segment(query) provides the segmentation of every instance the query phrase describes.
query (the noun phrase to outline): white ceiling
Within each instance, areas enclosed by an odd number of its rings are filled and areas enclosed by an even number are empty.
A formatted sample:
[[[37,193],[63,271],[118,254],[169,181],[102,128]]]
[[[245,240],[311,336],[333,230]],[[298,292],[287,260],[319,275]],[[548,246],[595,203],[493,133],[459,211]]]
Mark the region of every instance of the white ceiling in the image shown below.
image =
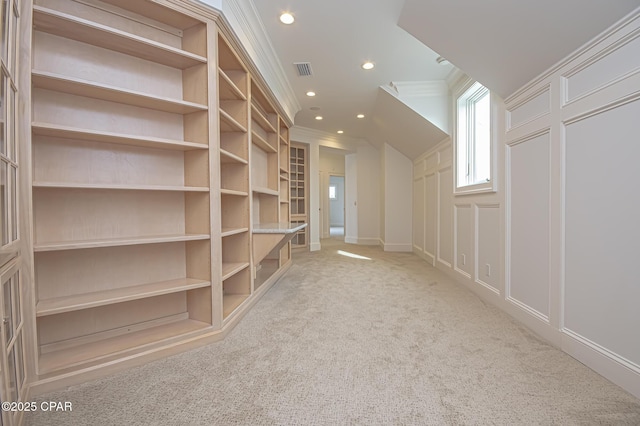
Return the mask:
[[[387,108],[376,104],[389,96],[378,97],[378,88],[391,82],[444,80],[453,69],[452,65],[438,65],[435,60],[439,55],[425,45],[439,52],[464,72],[505,97],[550,67],[640,5],[640,0],[333,0],[314,1],[275,0],[252,0],[285,72],[302,108],[295,117],[295,125],[335,134],[337,130],[344,130],[346,137],[363,138],[392,127],[399,133],[406,131],[403,127],[374,122],[374,113],[378,114]],[[313,72],[312,77],[299,77],[293,62],[310,62]],[[279,16],[284,10],[295,14],[296,22],[289,26],[279,23]],[[375,70],[365,71],[360,67],[368,59],[376,64]],[[318,95],[312,99],[304,95],[310,89]],[[355,118],[359,112],[367,117],[361,121]],[[314,120],[315,115],[324,116],[322,121]],[[402,151],[413,151],[408,144]],[[405,133],[413,134],[410,128]]]
[[[464,72],[504,98],[567,56],[639,6],[640,0],[444,0],[406,0],[398,24],[445,57]]]
[[[374,108],[379,86],[388,84],[393,81],[443,80],[452,69],[451,65],[438,65],[434,60],[439,56],[396,24],[405,0],[333,0],[311,1],[275,0],[253,0],[282,65],[302,107],[295,118],[295,124],[335,134],[337,130],[344,130],[344,134],[356,138],[365,138]],[[313,72],[312,77],[299,77],[293,62],[310,62]],[[284,10],[295,14],[296,22],[288,27],[280,23],[279,16]],[[366,72],[360,65],[367,60],[373,61],[377,67]],[[312,99],[304,95],[310,89],[318,94]],[[358,113],[365,113],[365,119],[356,119]],[[323,121],[314,120],[316,115],[322,115]],[[319,107],[320,111],[311,111],[311,107]]]

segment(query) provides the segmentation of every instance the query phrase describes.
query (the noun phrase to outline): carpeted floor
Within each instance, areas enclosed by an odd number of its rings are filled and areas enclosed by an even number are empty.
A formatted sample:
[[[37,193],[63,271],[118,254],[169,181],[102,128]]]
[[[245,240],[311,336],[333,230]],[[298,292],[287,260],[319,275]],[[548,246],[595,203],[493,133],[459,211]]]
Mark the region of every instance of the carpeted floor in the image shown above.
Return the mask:
[[[294,253],[294,264],[286,276],[270,290],[224,341],[153,363],[106,378],[42,396],[38,401],[72,401],[73,412],[47,413],[37,412],[27,417],[28,425],[348,425],[640,425],[640,401],[562,352],[551,347],[497,309],[489,305],[412,254],[382,252],[380,248],[348,245],[332,240],[322,240],[323,251]],[[348,257],[349,252],[369,259]]]

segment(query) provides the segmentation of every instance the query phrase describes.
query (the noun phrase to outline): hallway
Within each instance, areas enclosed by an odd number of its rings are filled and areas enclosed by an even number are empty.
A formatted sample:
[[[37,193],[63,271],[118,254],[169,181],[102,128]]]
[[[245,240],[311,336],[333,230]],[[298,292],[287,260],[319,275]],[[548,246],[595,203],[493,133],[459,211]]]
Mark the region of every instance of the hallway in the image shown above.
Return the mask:
[[[260,425],[283,424],[320,425],[432,424],[437,425],[484,424],[511,425],[550,424],[640,424],[640,401],[562,352],[550,346],[498,309],[489,305],[411,253],[384,253],[379,247],[348,245],[332,239],[325,239],[320,252],[296,252],[291,270],[270,290],[223,341],[92,382],[42,396],[39,400],[72,401],[74,411],[62,413],[32,413],[27,417],[29,425]]]

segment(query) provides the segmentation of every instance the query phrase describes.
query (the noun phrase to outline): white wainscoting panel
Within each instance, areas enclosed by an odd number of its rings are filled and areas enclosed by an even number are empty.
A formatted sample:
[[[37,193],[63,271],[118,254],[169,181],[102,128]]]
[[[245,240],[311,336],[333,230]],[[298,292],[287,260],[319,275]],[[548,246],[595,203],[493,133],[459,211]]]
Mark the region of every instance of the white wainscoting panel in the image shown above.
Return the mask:
[[[470,204],[458,205],[454,205],[455,219],[455,249],[456,253],[454,269],[462,274],[467,278],[471,278],[473,262],[473,236],[472,209]]]
[[[638,163],[640,159],[640,100],[636,100],[566,125],[565,226],[566,248],[565,265],[564,328],[601,346],[636,365],[640,372],[640,280],[638,272],[638,256],[640,252],[640,196],[638,192]]]
[[[548,322],[550,289],[549,282],[549,251],[550,157],[550,134],[546,132],[507,147],[508,174],[507,172],[508,187],[507,200],[510,217],[508,230],[509,264],[507,279],[507,299],[543,320]]]
[[[424,209],[425,207],[425,200],[424,196],[425,192],[424,187],[424,178],[421,177],[413,181],[413,247],[420,252],[424,251],[424,229],[425,219],[424,221],[425,213]]]
[[[585,63],[570,71],[565,75],[567,87],[566,92],[567,102],[571,101],[615,81],[624,76],[631,73],[640,71],[640,33],[636,32],[635,34],[625,38],[611,46],[600,55],[591,59]]]
[[[424,228],[425,242],[424,249],[426,256],[435,260],[436,256],[437,238],[437,207],[436,203],[438,191],[437,182],[437,177],[435,173],[425,176],[425,205]]]
[[[502,266],[500,259],[500,240],[501,236],[500,227],[500,213],[499,204],[490,204],[486,205],[478,204],[476,211],[476,219],[477,241],[476,253],[477,255],[475,281],[479,284],[483,285],[497,294],[501,293],[499,286],[500,280],[500,273]]]
[[[530,121],[547,113],[550,111],[550,96],[549,87],[547,86],[541,91],[537,92],[526,100],[509,111],[509,128],[513,128]]]
[[[437,172],[439,176],[438,203],[439,207],[438,248],[438,261],[449,268],[453,265],[453,216],[452,203],[453,181],[453,174],[452,167],[448,167]]]

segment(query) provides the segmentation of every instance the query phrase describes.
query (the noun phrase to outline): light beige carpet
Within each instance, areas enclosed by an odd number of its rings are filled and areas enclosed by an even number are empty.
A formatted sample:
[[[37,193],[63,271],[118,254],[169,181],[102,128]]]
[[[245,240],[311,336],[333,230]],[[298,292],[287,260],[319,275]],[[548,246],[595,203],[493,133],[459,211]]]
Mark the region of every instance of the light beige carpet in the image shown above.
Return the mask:
[[[347,425],[640,425],[640,401],[562,352],[550,346],[497,309],[489,305],[412,254],[384,253],[378,248],[348,245],[324,239],[322,252],[295,254],[292,269],[254,308],[224,341],[63,391],[51,393],[38,400],[73,401],[72,413],[35,413],[26,418],[29,425]],[[339,250],[368,257],[372,260],[353,258],[338,254]]]

